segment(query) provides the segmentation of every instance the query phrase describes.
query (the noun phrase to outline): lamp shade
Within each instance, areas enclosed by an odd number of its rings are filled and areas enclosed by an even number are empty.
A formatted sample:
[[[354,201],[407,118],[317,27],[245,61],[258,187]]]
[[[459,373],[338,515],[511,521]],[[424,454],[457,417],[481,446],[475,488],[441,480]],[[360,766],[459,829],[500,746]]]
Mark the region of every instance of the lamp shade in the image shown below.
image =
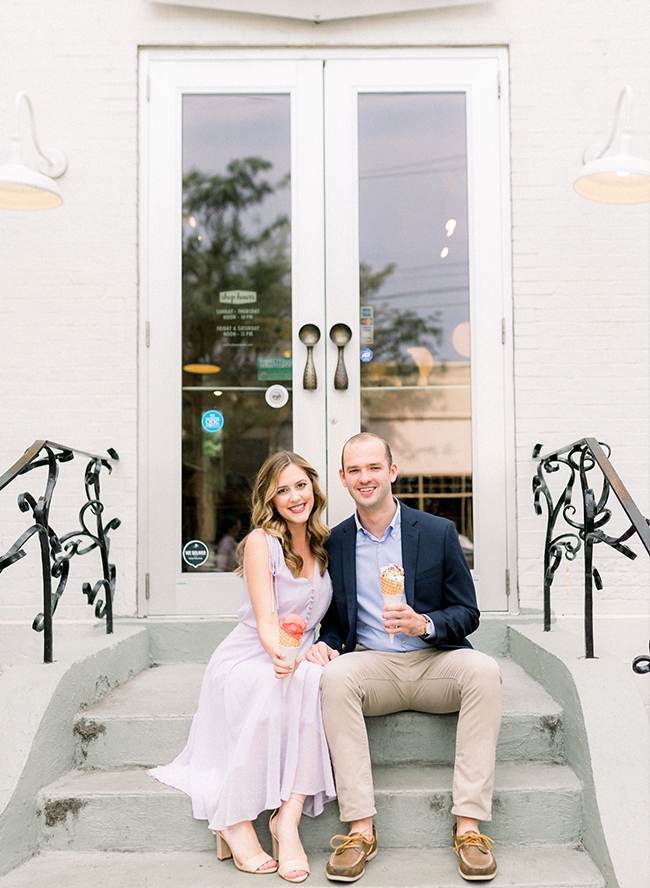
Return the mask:
[[[67,167],[66,157],[59,151],[51,151],[46,155],[40,147],[36,134],[33,106],[28,96],[23,92],[19,92],[16,97],[15,111],[16,117],[16,127],[10,143],[10,162],[0,166],[0,209],[33,210],[54,208],[62,205],[63,199],[54,179],[63,175]],[[26,166],[22,163],[21,150],[21,140],[19,132],[19,110],[22,103],[26,104],[30,115],[31,131],[34,147],[45,163],[42,173]]]
[[[9,163],[0,166],[0,208],[7,209],[32,210],[54,208],[62,204],[62,199],[59,189],[53,179],[19,163]]]
[[[597,159],[585,164],[574,184],[574,189],[579,195],[595,201],[614,204],[636,204],[650,201],[650,162],[637,158],[625,153],[619,153]]]

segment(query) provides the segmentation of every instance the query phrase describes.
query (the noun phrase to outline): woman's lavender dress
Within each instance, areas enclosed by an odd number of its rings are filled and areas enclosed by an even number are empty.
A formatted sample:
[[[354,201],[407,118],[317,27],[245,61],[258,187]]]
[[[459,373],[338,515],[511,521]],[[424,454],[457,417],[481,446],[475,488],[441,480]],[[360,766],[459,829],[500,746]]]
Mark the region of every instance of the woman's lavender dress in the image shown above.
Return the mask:
[[[311,817],[320,814],[325,803],[335,798],[335,789],[321,715],[319,680],[323,667],[303,661],[292,676],[284,698],[280,679],[276,679],[272,662],[259,639],[245,576],[239,624],[214,652],[204,675],[198,707],[186,747],[171,764],[149,770],[150,776],[191,796],[194,818],[207,820],[211,831],[222,830],[238,822],[254,820],[261,811],[274,809],[293,792],[307,795],[303,811]],[[330,604],[332,589],[328,573],[321,578],[317,562],[312,580],[293,577],[285,562],[280,541],[266,533],[279,619],[292,612],[302,616],[307,625],[299,651],[304,654],[314,641],[315,629]]]

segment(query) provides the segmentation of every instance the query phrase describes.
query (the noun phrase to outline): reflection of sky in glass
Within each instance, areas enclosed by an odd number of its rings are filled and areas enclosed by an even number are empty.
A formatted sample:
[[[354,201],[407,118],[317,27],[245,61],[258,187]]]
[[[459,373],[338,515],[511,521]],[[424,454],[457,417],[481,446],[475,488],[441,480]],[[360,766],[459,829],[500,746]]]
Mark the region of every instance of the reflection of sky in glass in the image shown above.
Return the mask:
[[[369,264],[375,274],[391,262],[397,266],[371,301],[379,312],[382,306],[428,314],[439,311],[444,333],[442,343],[435,353],[435,358],[451,361],[465,360],[452,346],[452,333],[457,324],[469,321],[468,282],[465,100],[464,93],[402,93],[398,94],[363,94],[359,96],[360,260]],[[446,226],[451,218],[457,223],[450,237]],[[449,254],[440,258],[445,247]]]
[[[188,272],[184,285],[183,319],[184,341],[193,358],[187,363],[211,363],[220,368],[219,384],[250,385],[269,378],[286,380],[286,368],[271,368],[263,377],[256,362],[259,357],[290,357],[291,292],[290,287],[290,249],[285,226],[267,240],[259,240],[265,228],[290,215],[290,97],[286,94],[213,94],[183,96],[183,175],[197,170],[205,177],[220,176],[229,181],[228,165],[256,157],[272,164],[271,168],[252,173],[245,163],[235,186],[210,192],[215,206],[208,201],[188,213],[188,194],[184,194],[184,270]],[[238,304],[220,298],[221,290],[254,290],[254,302]],[[241,204],[253,196],[251,180],[258,186],[267,181],[274,190],[247,206]]]
[[[289,129],[290,97],[283,94],[211,94],[207,95],[184,95],[183,100],[183,175],[195,168],[209,175],[224,173],[230,160],[254,156],[270,161],[273,165],[266,175],[272,184],[279,182],[290,170],[290,148]],[[290,216],[290,189],[286,187],[266,197],[261,207],[255,208],[254,212],[264,225],[282,214]]]

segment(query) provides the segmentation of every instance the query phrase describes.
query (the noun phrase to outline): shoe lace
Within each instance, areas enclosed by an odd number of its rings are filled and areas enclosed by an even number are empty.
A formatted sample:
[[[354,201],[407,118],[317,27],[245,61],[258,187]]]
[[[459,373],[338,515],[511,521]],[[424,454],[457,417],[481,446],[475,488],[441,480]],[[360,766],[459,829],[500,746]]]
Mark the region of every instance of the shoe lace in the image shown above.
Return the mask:
[[[362,833],[355,833],[346,836],[342,835],[336,835],[330,840],[330,844],[333,849],[341,852],[348,848],[353,846],[357,842],[361,841],[368,846],[372,846],[372,841],[367,839]],[[337,845],[334,842],[338,840],[340,840]]]
[[[475,845],[487,852],[491,852],[494,842],[488,837],[481,834],[472,832],[473,833],[466,833],[455,837],[455,851],[465,846],[471,845]]]

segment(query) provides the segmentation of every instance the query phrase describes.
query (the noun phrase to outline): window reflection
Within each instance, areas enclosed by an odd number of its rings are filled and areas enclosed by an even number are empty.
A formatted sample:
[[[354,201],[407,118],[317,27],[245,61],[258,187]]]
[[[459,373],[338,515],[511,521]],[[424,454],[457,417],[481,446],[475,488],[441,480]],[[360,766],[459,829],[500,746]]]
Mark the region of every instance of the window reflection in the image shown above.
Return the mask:
[[[468,266],[465,95],[461,93],[385,93],[359,95],[360,308],[362,429],[384,436],[399,455],[396,495],[413,507],[449,517],[458,527],[470,565],[472,548],[471,415],[469,345],[469,273]]]
[[[291,401],[276,409],[264,397],[270,384],[280,382],[290,393],[292,380],[290,254],[290,142],[289,97],[285,95],[186,95],[183,102],[183,245],[182,290],[183,440],[182,444],[183,544],[197,539],[207,546],[207,559],[197,570],[228,572],[235,568],[234,549],[248,529],[250,492],[257,469],[270,453],[292,446]],[[183,562],[184,572],[196,569]]]

